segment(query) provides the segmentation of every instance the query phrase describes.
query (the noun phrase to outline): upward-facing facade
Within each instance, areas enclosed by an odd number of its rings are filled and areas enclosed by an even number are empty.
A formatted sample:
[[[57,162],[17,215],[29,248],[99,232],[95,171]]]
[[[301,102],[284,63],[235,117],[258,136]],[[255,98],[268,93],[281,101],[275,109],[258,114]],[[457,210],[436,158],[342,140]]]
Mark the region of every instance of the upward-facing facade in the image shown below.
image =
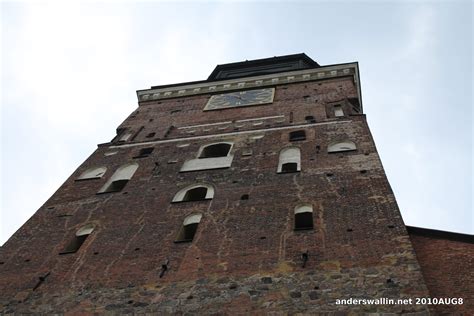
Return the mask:
[[[139,107],[118,127],[116,138],[100,146],[15,235],[0,250],[0,312],[71,313],[210,313],[236,314],[259,313],[309,313],[344,311],[367,312],[429,312],[425,304],[338,305],[338,300],[373,298],[399,299],[429,296],[417,259],[383,168],[363,112],[358,63],[321,66],[303,54],[217,66],[207,80],[154,87],[137,92]]]

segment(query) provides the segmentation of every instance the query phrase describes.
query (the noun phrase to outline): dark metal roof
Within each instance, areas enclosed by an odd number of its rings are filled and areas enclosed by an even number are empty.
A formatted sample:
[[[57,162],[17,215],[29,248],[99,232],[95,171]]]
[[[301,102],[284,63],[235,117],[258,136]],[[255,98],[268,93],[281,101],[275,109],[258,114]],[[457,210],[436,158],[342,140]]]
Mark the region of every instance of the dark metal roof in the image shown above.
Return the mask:
[[[239,62],[225,64],[216,66],[216,67],[210,75],[207,80],[210,81],[239,78],[244,77],[263,75],[288,71],[294,71],[321,67],[318,63],[314,61],[302,52],[301,54],[297,54],[268,58]]]
[[[190,84],[195,84],[246,77],[257,76],[275,73],[308,69],[321,67],[320,65],[302,52],[301,54],[295,54],[268,58],[217,65],[210,75],[207,80],[194,81],[190,82],[164,85],[152,86],[151,89],[162,88],[167,88]]]
[[[407,230],[410,235],[416,235],[436,238],[441,239],[445,239],[469,243],[474,243],[474,235],[465,234],[461,233],[451,232],[437,230],[424,228],[410,226],[406,226]]]

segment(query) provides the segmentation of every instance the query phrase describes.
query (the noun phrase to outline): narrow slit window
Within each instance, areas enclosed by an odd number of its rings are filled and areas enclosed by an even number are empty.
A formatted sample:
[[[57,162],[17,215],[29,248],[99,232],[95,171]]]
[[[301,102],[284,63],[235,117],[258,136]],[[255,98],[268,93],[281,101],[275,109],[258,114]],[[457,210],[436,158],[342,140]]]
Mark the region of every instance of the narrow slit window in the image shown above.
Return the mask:
[[[232,145],[228,143],[218,143],[220,144],[215,144],[209,145],[203,148],[199,156],[200,159],[204,158],[208,158],[225,157],[228,155]]]
[[[59,254],[68,254],[77,252],[90,234],[91,234],[94,229],[92,225],[87,225],[78,230],[73,238],[67,245]]]
[[[303,205],[305,206],[300,206],[296,208],[295,209],[294,222],[295,220],[295,230],[312,230],[313,228],[313,210],[311,205]]]
[[[289,140],[292,141],[301,141],[306,139],[306,134],[304,130],[300,130],[296,131],[290,132],[289,136]]]
[[[195,214],[197,215],[192,215],[187,217],[184,221],[182,226],[179,232],[175,242],[179,243],[180,242],[192,242],[196,233],[199,224],[202,216],[201,214]]]
[[[341,105],[338,105],[334,106],[334,113],[335,117],[340,117],[344,116],[344,113]]]

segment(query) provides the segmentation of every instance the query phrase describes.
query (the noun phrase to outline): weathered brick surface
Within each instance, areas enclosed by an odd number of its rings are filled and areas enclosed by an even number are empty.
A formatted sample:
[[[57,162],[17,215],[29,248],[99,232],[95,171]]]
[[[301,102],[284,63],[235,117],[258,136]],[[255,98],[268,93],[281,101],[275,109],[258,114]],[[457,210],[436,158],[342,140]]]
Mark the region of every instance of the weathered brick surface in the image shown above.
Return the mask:
[[[127,313],[221,313],[228,314],[265,313],[284,314],[344,311],[359,312],[427,312],[426,306],[388,305],[335,305],[336,299],[359,298],[393,298],[426,297],[428,293],[393,194],[385,175],[364,115],[351,112],[350,104],[345,99],[358,96],[351,78],[342,78],[277,86],[273,104],[218,111],[202,112],[210,95],[193,96],[180,99],[144,102],[120,127],[137,132],[132,143],[155,140],[166,140],[158,143],[117,148],[115,144],[102,144],[16,234],[0,249],[0,313]],[[218,140],[232,141],[234,158],[231,168],[225,169],[178,173],[184,161],[195,157],[200,146]],[[117,168],[131,161],[138,162],[139,168],[122,192],[95,195]],[[174,194],[182,188],[197,182],[211,183],[215,189],[214,200],[171,204]],[[280,149],[291,145],[301,148],[301,173],[276,174]],[[184,218],[193,213],[204,214],[192,243],[173,243]],[[294,231],[294,208],[301,203],[313,205],[314,230]],[[89,222],[96,228],[76,254],[58,255],[79,228]],[[313,116],[318,124],[305,126],[307,140],[290,143],[287,136],[293,125],[307,124],[305,116]],[[328,155],[327,147],[332,141],[350,139],[358,145],[356,151]],[[226,129],[206,131],[202,129],[183,133],[178,127],[224,121],[232,121]],[[102,179],[74,181],[84,170],[96,166],[106,166],[108,170]],[[266,120],[260,125],[237,126],[234,120],[284,115],[285,121]],[[343,100],[346,117],[336,118],[330,112],[331,104]],[[263,128],[275,128],[266,131],[201,138],[195,136],[257,130]],[[134,159],[140,148],[152,146],[155,150],[148,158]],[[163,278],[159,278],[161,266],[168,259],[170,265]],[[309,253],[309,260],[303,269],[301,257],[303,252]],[[33,291],[39,277],[48,274],[47,278]],[[252,150],[252,156],[241,156],[248,149]],[[240,200],[243,194],[249,194],[249,200]],[[114,151],[118,154],[107,156],[103,154]],[[265,137],[258,139],[251,138],[260,134]],[[145,137],[152,132],[157,134],[153,137]]]
[[[442,238],[418,235],[412,233],[410,236],[417,258],[422,270],[431,298],[463,298],[464,303],[456,305],[450,304],[435,305],[431,307],[436,313],[443,314],[459,314],[472,315],[474,311],[474,244],[467,242],[446,239]]]
[[[325,80],[324,82],[310,82],[279,86],[276,90],[273,104],[203,112],[204,107],[209,99],[209,95],[200,95],[167,100],[142,102],[142,106],[131,114],[119,127],[126,128],[134,133],[139,132],[134,141],[147,141],[155,139],[161,139],[190,136],[187,132],[179,133],[178,127],[238,120],[268,116],[285,115],[285,123],[278,123],[273,120],[264,123],[263,127],[272,127],[286,125],[290,122],[292,116],[292,123],[305,123],[305,117],[311,115],[319,122],[328,119],[325,105],[351,98],[356,98],[357,94],[352,79],[346,78]],[[226,130],[220,130],[216,128],[206,131],[202,128],[196,130],[195,135],[207,135],[240,130],[259,129],[263,126],[254,126],[247,124],[243,129],[231,124]],[[150,139],[145,136],[153,132],[157,134]],[[165,136],[171,126],[175,127]],[[346,105],[346,111],[350,107]]]

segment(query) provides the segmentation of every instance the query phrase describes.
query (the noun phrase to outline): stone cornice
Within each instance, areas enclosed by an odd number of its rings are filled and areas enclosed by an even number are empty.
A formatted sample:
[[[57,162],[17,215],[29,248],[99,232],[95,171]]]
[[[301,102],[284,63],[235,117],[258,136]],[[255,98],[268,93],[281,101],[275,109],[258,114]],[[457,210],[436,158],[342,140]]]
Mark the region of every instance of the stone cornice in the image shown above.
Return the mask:
[[[125,148],[148,145],[154,145],[158,144],[178,142],[217,138],[219,139],[233,137],[238,135],[255,134],[262,134],[273,131],[282,130],[304,128],[327,125],[338,124],[351,123],[354,121],[350,119],[344,120],[338,120],[315,123],[309,123],[294,125],[288,125],[284,126],[242,131],[219,133],[220,134],[201,135],[168,139],[157,140],[123,144],[115,144],[109,143],[101,144],[98,146],[106,146],[111,149],[120,148]]]
[[[357,87],[359,100],[362,109],[361,89],[360,87],[358,62],[325,66],[318,68],[297,71],[285,72],[267,75],[218,81],[204,82],[186,84],[169,87],[146,89],[137,91],[137,95],[139,103],[143,102],[181,97],[185,97],[195,95],[222,92],[252,88],[271,86],[292,83],[334,78],[346,76],[352,76]]]

